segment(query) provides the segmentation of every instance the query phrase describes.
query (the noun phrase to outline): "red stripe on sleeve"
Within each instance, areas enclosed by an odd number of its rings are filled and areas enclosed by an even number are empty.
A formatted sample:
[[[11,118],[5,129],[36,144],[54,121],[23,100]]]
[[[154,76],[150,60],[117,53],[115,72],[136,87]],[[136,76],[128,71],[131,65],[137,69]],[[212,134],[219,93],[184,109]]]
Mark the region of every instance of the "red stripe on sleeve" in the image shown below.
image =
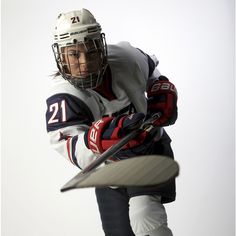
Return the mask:
[[[68,155],[69,158],[72,163],[73,165],[74,163],[71,156],[71,138],[68,138],[66,143]]]

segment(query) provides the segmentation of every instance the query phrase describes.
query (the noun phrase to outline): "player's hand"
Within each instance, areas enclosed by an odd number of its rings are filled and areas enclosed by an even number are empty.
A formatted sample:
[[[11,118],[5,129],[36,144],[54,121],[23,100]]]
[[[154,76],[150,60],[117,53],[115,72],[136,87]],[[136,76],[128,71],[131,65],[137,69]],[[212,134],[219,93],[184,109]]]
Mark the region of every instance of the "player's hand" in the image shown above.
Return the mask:
[[[133,130],[139,127],[142,123],[145,117],[144,113],[135,113],[130,115],[123,115],[115,117],[106,117],[101,119],[97,121],[93,124],[85,135],[85,140],[86,146],[90,149],[95,153],[102,153],[109,148],[115,144],[128,133]],[[144,132],[135,139],[130,141],[123,149],[129,149],[139,145],[143,142],[146,137],[146,132]]]
[[[155,125],[160,126],[166,126],[174,124],[177,118],[177,91],[174,85],[166,79],[167,80],[159,80],[155,82],[149,87],[147,91],[148,101],[148,113],[152,114],[157,112],[161,112],[162,116],[155,122]]]

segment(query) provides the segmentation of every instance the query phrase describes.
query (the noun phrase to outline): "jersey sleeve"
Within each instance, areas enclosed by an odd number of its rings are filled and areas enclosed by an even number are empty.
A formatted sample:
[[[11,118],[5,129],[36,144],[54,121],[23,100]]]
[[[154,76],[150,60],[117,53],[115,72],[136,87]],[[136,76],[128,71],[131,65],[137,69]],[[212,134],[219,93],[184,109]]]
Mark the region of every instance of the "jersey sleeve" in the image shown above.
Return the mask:
[[[46,121],[47,131],[50,139],[50,143],[56,151],[67,159],[72,163],[78,167],[82,169],[86,166],[93,160],[97,157],[85,146],[84,141],[84,133],[92,123],[94,119],[93,115],[89,108],[83,101],[76,97],[70,94],[62,93],[53,95],[46,100],[47,106],[46,117]]]

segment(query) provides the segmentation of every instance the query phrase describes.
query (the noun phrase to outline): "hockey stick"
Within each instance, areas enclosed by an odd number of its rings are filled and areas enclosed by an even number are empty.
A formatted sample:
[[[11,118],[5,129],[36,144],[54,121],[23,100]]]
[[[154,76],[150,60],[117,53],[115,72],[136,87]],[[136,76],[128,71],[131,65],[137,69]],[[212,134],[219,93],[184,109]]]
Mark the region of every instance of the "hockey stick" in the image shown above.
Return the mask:
[[[165,184],[173,179],[178,176],[179,172],[179,167],[177,162],[170,158],[165,156],[155,155],[147,155],[143,156],[138,156],[115,162],[113,162],[100,168],[97,168],[85,174],[83,178],[77,176],[62,189],[64,191],[77,188],[100,187],[117,186],[115,187],[155,186],[159,186]]]
[[[162,115],[159,113],[155,113],[151,118],[147,120],[137,129],[132,131],[126,136],[117,143],[107,150],[99,157],[73,178],[68,182],[61,188],[61,192],[64,192],[78,187],[78,184],[88,178],[91,174],[95,172],[97,167],[101,165],[103,163],[110,157],[115,154],[124,146],[131,140],[138,136],[139,134],[145,130],[156,129],[154,128],[161,129],[158,127],[153,127],[153,123]],[[178,173],[178,167],[177,165],[177,170],[173,176],[176,176]],[[88,186],[84,186],[82,187],[86,187]],[[93,186],[95,185],[90,185]]]

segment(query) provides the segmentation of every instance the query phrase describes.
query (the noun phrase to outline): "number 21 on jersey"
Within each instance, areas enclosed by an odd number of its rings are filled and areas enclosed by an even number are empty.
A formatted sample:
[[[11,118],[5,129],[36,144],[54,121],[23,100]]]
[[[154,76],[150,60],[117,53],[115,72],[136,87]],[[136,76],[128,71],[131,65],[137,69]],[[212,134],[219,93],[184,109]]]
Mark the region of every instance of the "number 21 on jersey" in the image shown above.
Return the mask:
[[[67,117],[66,116],[66,104],[65,100],[62,100],[62,101],[54,103],[49,106],[49,112],[52,113],[52,114],[49,120],[48,119],[48,124],[51,124],[59,122],[65,122]],[[58,115],[61,114],[61,116]]]

